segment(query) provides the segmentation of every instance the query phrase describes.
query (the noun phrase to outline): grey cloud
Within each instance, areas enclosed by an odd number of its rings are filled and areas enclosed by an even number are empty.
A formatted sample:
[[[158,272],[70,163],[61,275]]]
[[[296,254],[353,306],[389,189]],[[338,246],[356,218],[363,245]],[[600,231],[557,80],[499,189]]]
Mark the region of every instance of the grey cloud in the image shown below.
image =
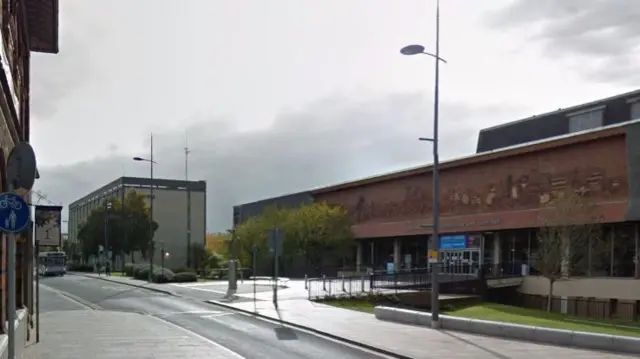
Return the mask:
[[[51,118],[57,111],[60,101],[80,90],[91,81],[91,52],[97,52],[94,47],[102,41],[105,30],[99,23],[93,20],[96,14],[87,10],[91,8],[90,2],[70,1],[61,7],[60,22],[60,53],[55,55],[34,53],[31,57],[31,105],[32,116],[37,120],[45,120]]]
[[[417,137],[431,135],[431,100],[416,94],[396,94],[361,100],[350,100],[337,96],[319,101],[303,110],[279,115],[269,127],[252,130],[238,130],[229,125],[233,121],[205,120],[187,129],[190,150],[189,178],[193,180],[205,179],[208,184],[208,225],[210,230],[221,230],[230,226],[232,205],[326,185],[431,161],[431,149],[429,144],[418,142]],[[132,153],[125,156],[109,156],[89,162],[79,163],[70,166],[42,167],[38,188],[52,199],[67,204],[94,189],[122,175],[125,169],[128,176],[148,176],[148,169],[145,165],[131,161],[132,156],[146,156],[146,153]],[[489,106],[478,108],[455,103],[443,103],[442,108],[442,157],[449,157],[469,154],[475,150],[477,131],[481,124],[494,123],[504,118],[509,109]],[[184,178],[184,129],[154,135],[154,157],[158,162],[156,169],[158,176],[168,178]]]
[[[640,38],[640,2],[633,0],[540,0],[536,1],[522,0],[515,0],[508,6],[488,16],[487,20],[488,26],[501,30],[518,29],[522,27],[536,28],[535,34],[530,38],[522,41],[542,41],[545,46],[545,55],[551,57],[578,57],[583,65],[584,75],[593,80],[603,82],[622,82],[636,85],[640,78],[633,55],[638,49],[638,42]]]

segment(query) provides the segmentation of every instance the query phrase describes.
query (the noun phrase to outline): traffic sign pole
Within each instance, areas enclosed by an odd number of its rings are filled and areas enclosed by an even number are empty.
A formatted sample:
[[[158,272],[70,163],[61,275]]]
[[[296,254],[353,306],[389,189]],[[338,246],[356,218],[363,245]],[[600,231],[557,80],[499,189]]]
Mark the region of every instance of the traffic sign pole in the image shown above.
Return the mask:
[[[15,359],[15,324],[16,302],[16,286],[15,282],[16,270],[16,262],[15,258],[16,246],[16,234],[24,230],[28,225],[30,218],[30,209],[27,203],[19,195],[8,192],[0,194],[0,228],[7,236],[8,267],[7,271],[8,293],[7,329],[8,341],[8,359]],[[16,188],[12,184],[11,189]]]
[[[8,263],[8,305],[9,309],[7,314],[8,326],[8,359],[15,359],[15,325],[16,303],[15,267],[16,266],[15,255],[15,236],[13,233],[9,233],[7,237]]]
[[[13,148],[8,157],[6,165],[6,175],[10,192],[0,194],[0,230],[7,235],[8,267],[7,271],[8,289],[8,309],[7,313],[8,359],[15,359],[15,325],[16,303],[16,233],[22,232],[30,222],[30,207],[22,197],[12,192],[15,191],[31,191],[36,178],[36,159],[34,151],[28,142],[19,142]],[[39,297],[36,302],[39,303]]]

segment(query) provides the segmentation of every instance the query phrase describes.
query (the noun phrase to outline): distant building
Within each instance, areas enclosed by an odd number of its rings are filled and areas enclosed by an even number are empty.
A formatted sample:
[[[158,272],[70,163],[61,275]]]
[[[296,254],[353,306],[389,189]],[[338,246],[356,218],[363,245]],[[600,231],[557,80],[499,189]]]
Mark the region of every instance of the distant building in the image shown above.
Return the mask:
[[[154,236],[155,248],[154,264],[160,264],[161,250],[168,254],[165,258],[165,266],[171,268],[183,267],[187,266],[188,251],[187,242],[187,190],[190,189],[191,213],[191,248],[204,247],[206,234],[206,181],[189,181],[162,179],[155,179],[131,177],[122,177],[69,204],[68,229],[68,240],[78,242],[78,233],[83,223],[89,216],[93,209],[103,206],[106,198],[114,197],[123,198],[130,192],[134,191],[146,195],[148,205],[149,191],[153,185],[154,198],[153,205],[153,219],[158,223],[159,227]],[[137,262],[141,261],[141,257],[138,252],[133,259]],[[125,262],[130,262],[132,258],[127,258]]]

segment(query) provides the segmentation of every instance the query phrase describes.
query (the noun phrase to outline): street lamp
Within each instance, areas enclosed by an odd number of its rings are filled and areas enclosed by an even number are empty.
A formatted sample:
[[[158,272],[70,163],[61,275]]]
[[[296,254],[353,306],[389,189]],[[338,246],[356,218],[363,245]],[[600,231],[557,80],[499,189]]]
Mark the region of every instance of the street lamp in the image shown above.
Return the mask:
[[[104,258],[105,271],[107,265],[107,261],[109,261],[108,252],[108,219],[109,212],[112,208],[112,204],[110,201],[106,201],[108,202],[105,202],[105,207],[104,228],[104,248],[103,252]],[[107,274],[106,272],[104,273]]]
[[[154,177],[153,166],[158,163],[153,160],[153,134],[151,134],[150,139],[150,158],[148,159],[140,157],[134,157],[133,160],[136,161],[148,162],[150,165],[150,203],[149,207],[150,217],[149,222],[150,240],[149,247],[150,259],[150,267],[148,279],[151,283],[153,274],[153,257],[154,253],[153,236],[154,233],[153,228],[153,212],[154,190],[154,182],[153,184]]]
[[[404,47],[400,50],[401,54],[409,56],[414,55],[426,55],[435,59],[435,73],[433,119],[433,138],[428,138],[422,137],[418,140],[432,142],[433,146],[433,164],[432,168],[433,188],[433,208],[432,212],[433,216],[433,239],[432,241],[436,255],[436,263],[432,266],[431,275],[431,283],[432,289],[431,302],[432,328],[439,328],[439,288],[437,264],[439,257],[438,249],[439,249],[439,164],[438,146],[439,110],[439,66],[441,61],[445,63],[447,62],[439,56],[440,28],[440,11],[439,0],[436,0],[436,48],[434,54],[425,51],[425,47],[418,44],[409,45]]]

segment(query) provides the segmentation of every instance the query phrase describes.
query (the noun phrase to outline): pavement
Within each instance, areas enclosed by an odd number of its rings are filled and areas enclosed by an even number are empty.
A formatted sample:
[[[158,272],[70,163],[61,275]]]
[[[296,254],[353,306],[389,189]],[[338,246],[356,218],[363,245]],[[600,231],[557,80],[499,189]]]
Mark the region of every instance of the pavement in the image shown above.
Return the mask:
[[[507,359],[514,358],[521,359],[551,357],[590,359],[603,358],[612,359],[637,358],[631,355],[609,353],[502,339],[498,338],[405,325],[377,320],[373,314],[342,309],[310,301],[303,281],[290,280],[287,288],[278,290],[278,308],[273,307],[272,298],[273,294],[271,289],[258,291],[254,294],[249,283],[239,284],[239,290],[234,300],[225,299],[226,282],[206,282],[187,284],[168,284],[160,285],[166,290],[199,301],[204,299],[208,302],[222,308],[243,313],[268,320],[273,323],[285,323],[289,326],[328,337],[389,353],[393,353],[398,357],[420,359],[443,358]],[[121,277],[120,282],[129,280]]]
[[[325,359],[329,357],[337,357],[343,359],[380,359],[388,357],[307,332],[206,303],[198,299],[165,294],[144,288],[82,276],[69,275],[64,277],[41,278],[41,342],[33,345],[27,349],[28,359],[52,359],[93,357],[97,359],[154,358],[183,357],[187,358],[304,359]]]

